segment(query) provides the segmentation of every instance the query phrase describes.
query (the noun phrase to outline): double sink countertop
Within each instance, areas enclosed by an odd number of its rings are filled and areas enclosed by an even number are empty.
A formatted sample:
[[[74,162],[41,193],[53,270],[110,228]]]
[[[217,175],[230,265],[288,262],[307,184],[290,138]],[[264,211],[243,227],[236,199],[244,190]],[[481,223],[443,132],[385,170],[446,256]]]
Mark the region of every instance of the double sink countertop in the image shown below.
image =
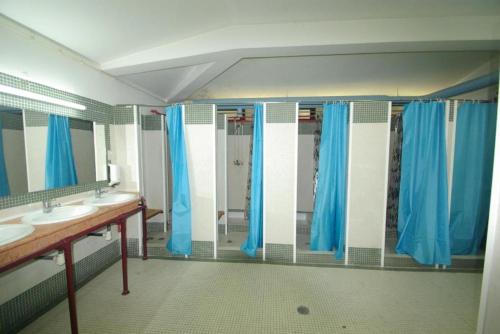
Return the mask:
[[[97,227],[104,222],[112,220],[122,215],[137,209],[140,204],[140,199],[139,194],[133,193],[136,197],[127,202],[118,204],[98,207],[97,211],[84,217],[60,223],[37,225],[33,226],[35,230],[27,236],[19,240],[0,246],[0,269],[28,256],[39,252],[68,238],[70,238],[94,227]],[[0,223],[0,225],[9,224],[23,224],[20,217]],[[73,203],[71,205],[84,204],[84,200],[78,203]]]

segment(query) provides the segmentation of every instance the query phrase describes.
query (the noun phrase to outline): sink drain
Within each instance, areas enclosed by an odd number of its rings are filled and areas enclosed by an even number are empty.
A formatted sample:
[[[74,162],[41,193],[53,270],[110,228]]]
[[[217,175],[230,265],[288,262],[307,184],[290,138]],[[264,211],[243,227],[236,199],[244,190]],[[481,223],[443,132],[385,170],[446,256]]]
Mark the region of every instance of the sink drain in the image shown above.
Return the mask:
[[[297,308],[297,312],[302,315],[308,315],[309,313],[309,308],[305,306],[300,306]]]

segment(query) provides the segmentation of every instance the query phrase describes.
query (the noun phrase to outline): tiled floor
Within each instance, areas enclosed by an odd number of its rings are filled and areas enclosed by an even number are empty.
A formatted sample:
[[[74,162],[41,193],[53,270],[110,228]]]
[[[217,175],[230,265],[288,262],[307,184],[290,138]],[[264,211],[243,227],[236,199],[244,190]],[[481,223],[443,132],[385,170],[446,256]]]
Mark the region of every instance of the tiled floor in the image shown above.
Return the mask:
[[[474,333],[481,281],[481,274],[463,273],[408,272],[230,263],[130,259],[129,266],[130,296],[121,296],[121,279],[120,262],[116,264],[78,291],[77,300],[80,333],[326,333]],[[63,302],[24,329],[21,333],[70,333],[67,303]],[[299,305],[309,308],[309,315],[302,315],[297,312]]]

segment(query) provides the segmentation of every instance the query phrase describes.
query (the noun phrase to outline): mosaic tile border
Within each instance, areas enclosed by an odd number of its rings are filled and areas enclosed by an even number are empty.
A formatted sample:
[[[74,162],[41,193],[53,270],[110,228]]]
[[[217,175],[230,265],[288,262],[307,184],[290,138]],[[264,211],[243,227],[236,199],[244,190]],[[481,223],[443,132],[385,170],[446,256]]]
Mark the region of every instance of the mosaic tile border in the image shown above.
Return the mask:
[[[213,124],[214,105],[210,104],[186,104],[185,107],[185,125],[196,124]]]
[[[225,128],[225,115],[221,114],[217,114],[217,129],[220,130],[224,130]]]
[[[120,106],[116,106],[112,107],[111,114],[112,121],[110,123],[114,125],[119,125],[134,124],[134,112],[135,108],[133,106],[129,105],[118,105]]]
[[[43,200],[54,199],[66,196],[73,195],[83,192],[95,190],[99,187],[105,187],[109,184],[106,180],[93,183],[83,184],[75,186],[46,190],[39,191],[4,197],[0,197],[0,210],[23,205],[36,202],[42,202]]]
[[[321,265],[344,266],[346,262],[343,260],[336,260],[335,256],[335,252],[319,252],[305,251],[297,250],[297,264],[303,264],[312,265],[316,264]]]
[[[22,131],[24,127],[23,124],[23,120],[22,113],[14,113],[6,111],[0,111],[0,123],[1,127],[0,130],[3,129],[16,130],[20,130]]]
[[[293,263],[293,245],[289,244],[266,243],[265,248],[266,258],[266,262],[279,263]]]
[[[450,100],[449,105],[449,113],[448,122],[454,122],[455,120],[455,106],[457,103],[457,107],[459,102],[454,100]]]
[[[26,127],[48,127],[48,122],[49,114],[38,112],[31,111],[27,110],[29,111],[25,111],[25,119]],[[93,121],[86,120],[70,117],[69,120],[69,125],[71,129],[77,129],[82,130],[93,131]]]
[[[297,112],[298,112],[296,103],[266,103],[266,123],[293,123],[297,122]]]
[[[61,270],[56,274],[36,285],[10,300],[0,306],[0,333],[16,333],[38,317],[46,312],[66,298],[66,284],[65,271]],[[77,289],[81,287],[120,259],[120,251],[119,240],[115,240],[92,254],[82,259],[74,264],[75,276],[75,285]]]
[[[381,259],[382,249],[378,248],[367,248],[353,247],[349,247],[348,264],[353,265],[381,266]]]
[[[108,151],[110,148],[110,137],[109,124],[113,122],[113,106],[104,103],[40,84],[9,75],[5,73],[0,73],[0,84],[47,96],[64,100],[80,104],[85,106],[86,110],[79,110],[57,105],[34,100],[4,93],[0,93],[0,105],[35,113],[39,115],[54,114],[105,124],[106,138],[106,144]],[[0,210],[12,207],[40,201],[44,199],[66,196],[95,189],[99,186],[103,186],[107,184],[106,180],[93,183],[80,185],[72,187],[43,191],[29,193],[0,198]]]
[[[383,101],[363,101],[359,102],[353,102],[353,123],[388,123],[388,118],[389,102]]]
[[[209,259],[213,259],[214,255],[214,243],[211,241],[192,241],[192,254],[189,258]],[[184,255],[173,255],[168,252],[164,246],[158,246],[156,245],[152,246],[148,245],[148,257],[173,258],[184,258]],[[129,257],[139,257],[139,240],[136,238],[127,238],[127,253]]]
[[[161,116],[157,115],[142,115],[141,117],[142,121],[141,126],[142,130],[147,131],[161,131],[161,125],[162,119],[161,121]]]

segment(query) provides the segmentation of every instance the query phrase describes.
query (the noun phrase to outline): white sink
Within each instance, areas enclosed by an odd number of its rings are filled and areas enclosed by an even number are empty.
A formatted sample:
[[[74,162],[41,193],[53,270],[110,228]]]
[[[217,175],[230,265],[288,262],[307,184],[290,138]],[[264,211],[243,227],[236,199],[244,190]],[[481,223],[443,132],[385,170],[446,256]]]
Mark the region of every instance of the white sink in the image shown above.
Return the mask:
[[[34,231],[34,227],[30,225],[24,224],[0,224],[0,246],[19,240],[29,235]]]
[[[54,207],[50,213],[45,213],[41,210],[23,216],[22,222],[34,225],[39,225],[61,223],[80,218],[90,215],[96,212],[98,208],[92,206],[86,205],[67,205],[69,206]]]
[[[99,206],[103,206],[116,205],[128,202],[132,200],[137,200],[137,196],[133,194],[125,193],[105,193],[98,197],[92,197],[85,200],[83,204],[101,207]]]

